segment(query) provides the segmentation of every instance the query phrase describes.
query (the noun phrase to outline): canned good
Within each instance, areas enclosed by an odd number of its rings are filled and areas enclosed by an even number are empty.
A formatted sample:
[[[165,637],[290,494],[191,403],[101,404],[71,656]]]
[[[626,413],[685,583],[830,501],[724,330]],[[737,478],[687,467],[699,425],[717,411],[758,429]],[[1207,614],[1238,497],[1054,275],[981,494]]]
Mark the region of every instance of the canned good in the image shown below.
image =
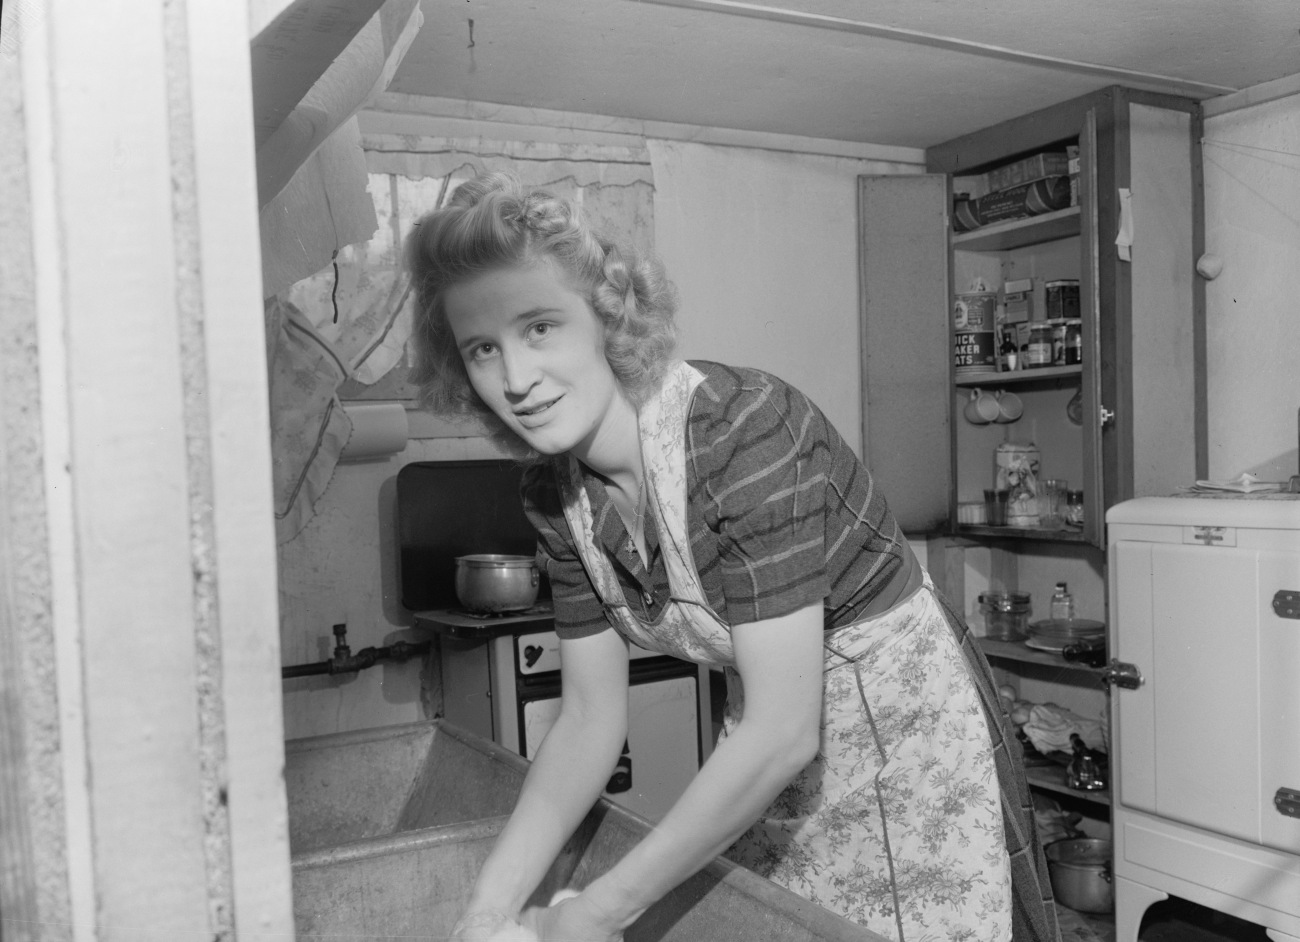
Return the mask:
[[[1022,367],[1028,369],[1048,367],[1052,365],[1053,337],[1053,325],[1048,322],[1034,322],[1029,325],[1027,344],[1022,361]]]
[[[1080,294],[1079,281],[1075,279],[1062,279],[1047,282],[1045,286],[1045,314],[1048,319],[1075,318],[1080,316]]]
[[[995,344],[995,316],[997,308],[997,294],[993,292],[970,292],[956,295],[954,306],[954,365],[957,373],[988,372],[996,370],[997,362]]]

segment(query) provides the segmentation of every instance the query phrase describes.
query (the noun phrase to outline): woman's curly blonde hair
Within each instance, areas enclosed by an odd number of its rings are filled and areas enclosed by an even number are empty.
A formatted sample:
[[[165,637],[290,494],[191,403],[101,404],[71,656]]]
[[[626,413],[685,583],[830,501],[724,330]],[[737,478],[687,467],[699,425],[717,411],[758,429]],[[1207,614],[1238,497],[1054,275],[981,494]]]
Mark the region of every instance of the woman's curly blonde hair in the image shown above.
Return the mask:
[[[473,390],[445,314],[444,297],[450,287],[495,269],[553,259],[586,297],[605,329],[604,352],[613,372],[634,403],[641,403],[658,387],[670,363],[675,344],[676,291],[659,264],[597,235],[576,205],[543,191],[526,192],[513,174],[492,171],[459,185],[446,206],[419,218],[405,242],[406,262],[416,297],[414,340],[417,359],[410,379],[419,386],[421,404],[437,413],[477,415],[495,425],[494,417]]]

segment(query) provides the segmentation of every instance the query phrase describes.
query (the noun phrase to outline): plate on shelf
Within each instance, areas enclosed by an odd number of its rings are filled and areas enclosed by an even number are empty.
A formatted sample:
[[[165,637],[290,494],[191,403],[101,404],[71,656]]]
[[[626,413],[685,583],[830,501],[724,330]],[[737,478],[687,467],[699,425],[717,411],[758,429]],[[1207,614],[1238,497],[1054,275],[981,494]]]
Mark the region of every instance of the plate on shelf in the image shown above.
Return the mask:
[[[1033,649],[1052,653],[1061,654],[1068,645],[1074,643],[1075,639],[1060,641],[1045,640],[1034,637],[1030,637],[1023,642],[1026,647]]]
[[[1028,632],[1030,636],[1045,641],[1071,641],[1095,638],[1105,634],[1106,627],[1104,623],[1088,619],[1050,620],[1035,621],[1029,625]]]

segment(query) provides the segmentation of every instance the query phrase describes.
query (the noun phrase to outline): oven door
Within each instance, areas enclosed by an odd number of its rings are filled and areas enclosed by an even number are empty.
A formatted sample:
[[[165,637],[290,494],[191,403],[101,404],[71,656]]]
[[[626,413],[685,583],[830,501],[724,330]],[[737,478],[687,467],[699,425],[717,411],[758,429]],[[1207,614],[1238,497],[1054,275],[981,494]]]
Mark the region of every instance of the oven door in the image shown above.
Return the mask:
[[[624,751],[604,793],[607,798],[651,820],[659,820],[684,791],[697,772],[700,764],[698,670],[693,664],[656,657],[655,664],[633,661],[629,677],[629,729]],[[531,760],[558,715],[560,703],[559,673],[532,677],[518,686],[522,754]]]

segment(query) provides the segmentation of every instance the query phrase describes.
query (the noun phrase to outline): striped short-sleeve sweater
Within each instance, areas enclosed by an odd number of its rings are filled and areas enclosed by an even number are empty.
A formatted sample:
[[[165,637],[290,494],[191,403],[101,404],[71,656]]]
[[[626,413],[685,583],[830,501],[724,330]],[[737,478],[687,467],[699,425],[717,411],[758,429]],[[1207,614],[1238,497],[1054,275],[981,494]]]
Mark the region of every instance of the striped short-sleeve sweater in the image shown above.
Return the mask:
[[[708,603],[726,624],[737,625],[782,616],[819,601],[823,603],[827,630],[853,623],[882,595],[898,589],[916,566],[907,542],[865,467],[816,405],[794,387],[763,371],[692,361],[705,378],[692,397],[687,426],[688,525],[693,553]],[[522,486],[525,510],[539,533],[538,558],[551,583],[558,634],[578,638],[608,628],[605,612],[578,557],[560,501],[554,462],[543,462],[528,470]],[[599,477],[587,471],[584,482],[591,501],[596,535],[610,554],[632,611],[644,621],[655,621],[669,596],[667,575],[652,518],[647,518],[648,569],[635,551]]]

